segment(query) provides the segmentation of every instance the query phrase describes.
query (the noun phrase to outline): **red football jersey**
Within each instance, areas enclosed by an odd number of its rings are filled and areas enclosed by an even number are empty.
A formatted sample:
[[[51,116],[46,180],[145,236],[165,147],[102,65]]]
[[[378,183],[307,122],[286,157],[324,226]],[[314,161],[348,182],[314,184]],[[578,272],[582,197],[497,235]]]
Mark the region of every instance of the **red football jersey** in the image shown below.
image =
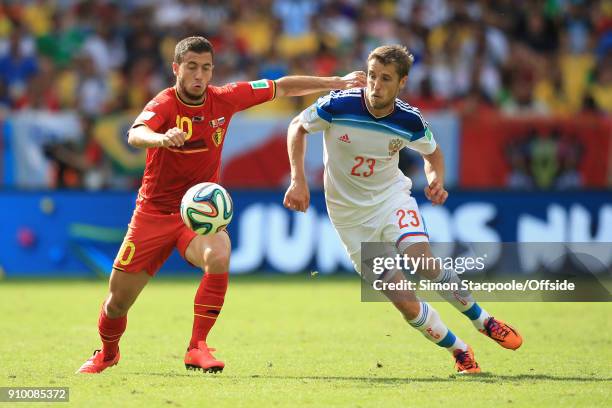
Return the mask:
[[[174,213],[179,211],[180,201],[185,192],[193,185],[203,182],[218,182],[221,160],[221,154],[227,128],[234,113],[273,99],[275,95],[275,83],[269,79],[250,82],[236,82],[221,87],[207,86],[205,101],[199,105],[190,105],[180,99],[174,87],[163,90],[147,104],[132,126],[143,123],[157,133],[163,133],[174,127],[180,128],[188,135],[185,144],[179,148],[174,147],[160,148],[148,148],[143,180],[138,195],[137,204],[147,211],[159,213]]]

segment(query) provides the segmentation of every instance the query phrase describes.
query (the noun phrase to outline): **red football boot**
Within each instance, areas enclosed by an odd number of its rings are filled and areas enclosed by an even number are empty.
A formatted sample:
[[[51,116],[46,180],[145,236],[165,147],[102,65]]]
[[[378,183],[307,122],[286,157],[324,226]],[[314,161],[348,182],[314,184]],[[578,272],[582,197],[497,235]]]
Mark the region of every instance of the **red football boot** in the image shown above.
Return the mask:
[[[100,350],[95,350],[92,357],[89,358],[75,373],[92,373],[90,374],[100,373],[107,368],[112,366],[117,365],[120,358],[119,350],[114,358],[105,361],[103,352]]]
[[[212,372],[214,373],[223,371],[225,363],[217,359],[210,353],[217,350],[208,347],[205,341],[199,341],[197,347],[187,351],[184,359],[185,367],[189,370],[202,370],[205,372]]]

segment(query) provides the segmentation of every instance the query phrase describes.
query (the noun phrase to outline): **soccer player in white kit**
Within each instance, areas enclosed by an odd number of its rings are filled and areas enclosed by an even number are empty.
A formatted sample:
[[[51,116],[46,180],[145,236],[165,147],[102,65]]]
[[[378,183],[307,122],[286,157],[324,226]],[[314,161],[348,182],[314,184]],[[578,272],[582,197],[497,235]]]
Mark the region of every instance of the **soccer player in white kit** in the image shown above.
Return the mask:
[[[361,274],[361,242],[393,242],[398,251],[409,256],[431,256],[428,233],[415,200],[410,193],[412,183],[398,168],[399,150],[406,147],[422,154],[428,185],[425,189],[425,196],[435,205],[443,205],[449,195],[444,188],[444,166],[443,155],[427,123],[417,109],[398,99],[399,92],[406,83],[413,58],[404,46],[390,45],[376,48],[368,55],[367,88],[331,92],[295,117],[288,128],[288,149],[291,168],[291,183],[285,195],[284,204],[288,209],[305,212],[309,205],[309,191],[304,170],[304,157],[306,146],[306,134],[323,131],[325,172],[324,179],[325,197],[329,215],[357,271]],[[449,350],[454,358],[457,371],[461,373],[476,373],[481,371],[472,349],[449,330],[431,304],[418,299],[412,291],[405,291],[399,295],[384,292],[412,327],[422,332],[427,339]],[[515,350],[522,344],[522,338],[514,328],[489,314],[475,302],[470,293],[447,292],[439,294],[469,318],[477,329],[505,348]],[[418,272],[436,282],[460,282],[455,271],[444,271],[435,268]],[[401,272],[390,276],[389,281],[400,280]]]

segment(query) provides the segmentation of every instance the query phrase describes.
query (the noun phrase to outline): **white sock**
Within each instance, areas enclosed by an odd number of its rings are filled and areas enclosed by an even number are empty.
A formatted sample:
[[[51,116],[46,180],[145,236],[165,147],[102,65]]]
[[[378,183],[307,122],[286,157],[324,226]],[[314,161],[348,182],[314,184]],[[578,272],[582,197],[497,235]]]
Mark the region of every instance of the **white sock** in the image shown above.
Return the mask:
[[[441,347],[447,348],[452,353],[458,349],[465,351],[467,350],[467,345],[459,338],[454,335],[447,327],[441,319],[437,311],[432,306],[425,302],[420,302],[420,312],[416,318],[408,321],[411,326],[420,331],[430,341]]]
[[[472,295],[469,291],[458,290],[456,291],[436,291],[441,296],[448,302],[465,315],[471,320],[473,325],[479,330],[484,330],[484,326],[485,322],[490,316],[487,311],[481,308],[475,301]],[[441,270],[439,276],[432,280],[433,282],[448,283],[455,283],[460,287],[461,280],[455,271],[448,270]]]
[[[468,317],[477,330],[485,330],[485,325],[486,321],[490,316],[488,312],[480,307],[478,303],[474,303],[471,308],[463,312],[462,313]]]

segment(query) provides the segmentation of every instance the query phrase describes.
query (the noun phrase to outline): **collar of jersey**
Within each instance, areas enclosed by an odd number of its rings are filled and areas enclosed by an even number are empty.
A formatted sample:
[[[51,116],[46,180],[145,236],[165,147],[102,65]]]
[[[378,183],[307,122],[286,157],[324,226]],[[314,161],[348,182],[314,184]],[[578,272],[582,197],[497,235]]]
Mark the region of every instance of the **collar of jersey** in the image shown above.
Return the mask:
[[[205,92],[205,96],[203,102],[200,104],[190,104],[186,102],[183,100],[182,99],[179,94],[175,87],[173,87],[173,90],[176,96],[178,101],[184,105],[188,106],[189,107],[200,107],[204,105],[206,101],[207,97],[207,89]]]
[[[366,88],[361,88],[361,99],[364,109],[370,117],[376,121],[379,121],[387,118],[392,115],[395,111],[395,104],[394,102],[393,110],[384,116],[378,117],[371,113],[367,105],[365,98],[365,94]]]

